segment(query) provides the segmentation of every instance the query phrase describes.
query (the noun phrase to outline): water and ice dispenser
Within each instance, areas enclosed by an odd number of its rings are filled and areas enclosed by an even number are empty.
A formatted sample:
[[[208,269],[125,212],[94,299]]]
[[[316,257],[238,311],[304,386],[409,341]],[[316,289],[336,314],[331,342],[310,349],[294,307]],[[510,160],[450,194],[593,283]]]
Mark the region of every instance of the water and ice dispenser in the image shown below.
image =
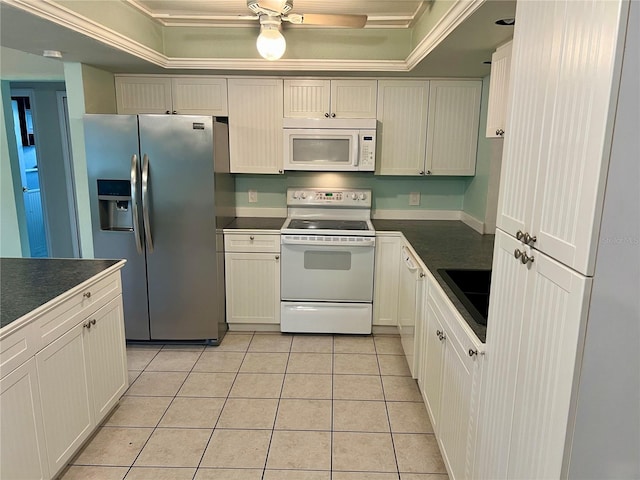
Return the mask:
[[[101,230],[120,231],[133,231],[133,219],[131,189],[131,184],[129,180],[117,180],[97,179],[100,226]]]

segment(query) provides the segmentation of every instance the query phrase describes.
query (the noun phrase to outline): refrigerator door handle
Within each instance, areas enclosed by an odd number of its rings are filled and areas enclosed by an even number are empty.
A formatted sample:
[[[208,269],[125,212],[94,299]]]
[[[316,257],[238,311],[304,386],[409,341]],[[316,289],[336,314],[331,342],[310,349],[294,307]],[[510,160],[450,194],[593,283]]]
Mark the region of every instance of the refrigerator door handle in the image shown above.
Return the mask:
[[[130,175],[131,189],[131,203],[133,222],[133,232],[134,234],[137,252],[140,254],[142,253],[142,241],[138,213],[137,193],[138,177],[138,156],[134,153],[131,158],[131,171]]]
[[[142,198],[143,220],[145,231],[145,235],[147,251],[149,253],[153,253],[153,245],[152,234],[149,211],[149,197],[148,199],[149,191],[149,158],[147,154],[144,154],[142,164]]]

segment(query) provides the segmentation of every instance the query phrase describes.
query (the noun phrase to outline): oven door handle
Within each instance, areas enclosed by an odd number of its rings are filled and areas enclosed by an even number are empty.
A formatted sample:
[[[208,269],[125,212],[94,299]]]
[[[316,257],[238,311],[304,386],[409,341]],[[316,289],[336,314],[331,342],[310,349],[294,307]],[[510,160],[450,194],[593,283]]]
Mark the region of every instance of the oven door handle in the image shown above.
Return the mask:
[[[375,237],[368,238],[360,237],[355,237],[358,239],[353,241],[345,240],[336,241],[334,240],[327,241],[325,240],[290,238],[286,236],[281,236],[281,244],[286,245],[307,245],[333,247],[347,247],[351,248],[356,247],[370,247],[375,246]],[[340,237],[344,239],[349,237]]]

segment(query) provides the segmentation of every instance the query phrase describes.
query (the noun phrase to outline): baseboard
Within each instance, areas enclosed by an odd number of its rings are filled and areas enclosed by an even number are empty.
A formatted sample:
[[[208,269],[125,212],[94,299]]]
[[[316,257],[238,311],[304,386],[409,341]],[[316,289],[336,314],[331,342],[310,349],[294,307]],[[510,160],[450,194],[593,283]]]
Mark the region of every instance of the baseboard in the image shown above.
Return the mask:
[[[468,226],[476,231],[481,234],[485,234],[485,226],[483,222],[470,215],[463,211],[460,211],[460,220]]]
[[[375,334],[394,335],[398,335],[398,328],[397,326],[393,326],[385,325],[386,326],[378,325],[373,325],[372,328],[372,333]]]

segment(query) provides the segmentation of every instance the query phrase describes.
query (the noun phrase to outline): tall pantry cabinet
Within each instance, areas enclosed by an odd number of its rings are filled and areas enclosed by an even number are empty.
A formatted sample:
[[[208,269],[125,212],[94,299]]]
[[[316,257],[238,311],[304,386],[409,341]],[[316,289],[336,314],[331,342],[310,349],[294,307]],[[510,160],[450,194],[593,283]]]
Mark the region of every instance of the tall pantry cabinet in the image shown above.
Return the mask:
[[[512,55],[511,84],[502,170],[485,361],[485,371],[474,477],[486,479],[511,478],[566,478],[573,467],[572,450],[581,382],[586,372],[581,370],[586,336],[589,337],[591,288],[594,281],[602,209],[618,102],[618,96],[630,2],[601,0],[559,1],[547,2],[518,2]],[[628,465],[607,475],[633,478],[639,474],[637,466]],[[638,355],[630,350],[618,368],[626,368],[626,361],[638,366]],[[625,413],[637,416],[638,405]],[[611,439],[622,446],[633,434],[623,440]],[[611,413],[601,404],[601,416]],[[607,189],[615,188],[610,177]],[[637,90],[637,68],[634,77]]]

